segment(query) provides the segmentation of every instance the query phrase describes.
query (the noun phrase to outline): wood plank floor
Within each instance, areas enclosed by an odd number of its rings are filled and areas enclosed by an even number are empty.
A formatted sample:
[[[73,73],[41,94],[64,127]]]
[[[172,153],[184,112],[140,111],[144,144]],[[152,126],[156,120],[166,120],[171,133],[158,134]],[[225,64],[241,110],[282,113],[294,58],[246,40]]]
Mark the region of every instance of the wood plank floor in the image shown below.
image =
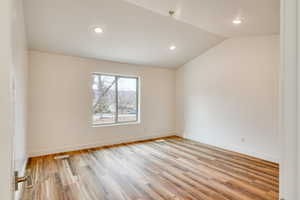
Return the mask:
[[[33,189],[27,189],[23,195],[23,200],[273,200],[278,199],[278,165],[273,163],[247,156],[176,137],[171,137],[161,141],[139,142],[74,152],[70,152],[70,158],[56,161],[52,155],[30,159],[28,167],[31,171],[34,184]]]

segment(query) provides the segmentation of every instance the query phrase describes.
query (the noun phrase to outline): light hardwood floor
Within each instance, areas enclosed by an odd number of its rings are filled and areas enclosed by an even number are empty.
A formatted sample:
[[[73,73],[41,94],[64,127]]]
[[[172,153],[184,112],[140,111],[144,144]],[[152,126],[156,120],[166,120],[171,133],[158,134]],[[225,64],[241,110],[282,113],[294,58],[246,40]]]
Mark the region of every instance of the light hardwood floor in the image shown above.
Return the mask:
[[[55,160],[53,155],[34,158],[30,159],[28,167],[31,171],[35,187],[26,190],[23,196],[23,200],[273,200],[278,199],[278,165],[273,163],[206,145],[201,144],[196,142],[175,137],[171,137],[161,141],[147,141],[93,149],[68,153],[71,158],[60,160]]]

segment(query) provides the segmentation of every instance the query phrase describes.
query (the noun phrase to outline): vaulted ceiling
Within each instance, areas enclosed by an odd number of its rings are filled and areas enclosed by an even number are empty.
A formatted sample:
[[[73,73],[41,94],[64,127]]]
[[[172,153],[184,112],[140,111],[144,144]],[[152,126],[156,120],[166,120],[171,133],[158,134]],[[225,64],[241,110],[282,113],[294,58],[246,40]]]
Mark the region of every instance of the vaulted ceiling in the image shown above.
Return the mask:
[[[174,10],[176,13],[176,19],[183,22],[193,25],[206,31],[228,37],[259,35],[279,34],[280,25],[280,0],[124,0],[163,15],[167,15],[169,10]],[[233,26],[232,21],[236,18],[241,18],[244,22],[239,26]]]
[[[29,48],[31,49],[106,60],[152,66],[176,68],[182,65],[229,37],[238,36],[274,34],[279,33],[279,0],[150,0],[37,0],[24,0]],[[232,24],[232,20],[239,16],[244,22],[237,26]],[[103,34],[95,34],[94,29],[97,25],[103,29]],[[174,19],[168,15],[169,10],[175,10]],[[169,47],[173,45],[177,47],[172,52]]]

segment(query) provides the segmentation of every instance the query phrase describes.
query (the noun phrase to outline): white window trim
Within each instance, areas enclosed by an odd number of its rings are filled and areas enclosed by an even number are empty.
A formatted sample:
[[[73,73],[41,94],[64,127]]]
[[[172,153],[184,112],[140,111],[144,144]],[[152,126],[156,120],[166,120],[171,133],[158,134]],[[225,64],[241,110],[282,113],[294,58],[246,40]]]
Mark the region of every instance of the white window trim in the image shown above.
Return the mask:
[[[112,126],[129,125],[135,125],[140,123],[140,78],[139,76],[127,75],[114,74],[97,72],[93,72],[92,74],[91,72],[91,76],[96,75],[109,76],[113,76],[117,79],[116,82],[116,113],[115,122],[113,123],[94,123],[93,118],[91,121],[91,127],[95,127],[93,128],[100,127],[108,127]],[[120,78],[127,78],[136,79],[137,83],[136,88],[137,95],[136,93],[136,108],[137,112],[136,116],[136,120],[132,121],[128,121],[120,122],[118,120],[118,87],[117,89],[118,79]],[[93,92],[92,83],[90,84],[91,90],[91,92]],[[91,108],[91,113],[93,113],[93,108]]]

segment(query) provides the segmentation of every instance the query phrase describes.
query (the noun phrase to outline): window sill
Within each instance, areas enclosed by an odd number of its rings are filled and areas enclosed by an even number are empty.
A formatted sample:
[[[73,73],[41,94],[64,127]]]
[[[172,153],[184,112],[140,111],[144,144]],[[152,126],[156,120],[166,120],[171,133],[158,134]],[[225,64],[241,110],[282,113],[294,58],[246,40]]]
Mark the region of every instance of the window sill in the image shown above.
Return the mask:
[[[105,127],[121,126],[131,125],[135,125],[140,124],[140,121],[137,121],[133,122],[127,122],[121,123],[105,124],[92,124],[92,128]]]

